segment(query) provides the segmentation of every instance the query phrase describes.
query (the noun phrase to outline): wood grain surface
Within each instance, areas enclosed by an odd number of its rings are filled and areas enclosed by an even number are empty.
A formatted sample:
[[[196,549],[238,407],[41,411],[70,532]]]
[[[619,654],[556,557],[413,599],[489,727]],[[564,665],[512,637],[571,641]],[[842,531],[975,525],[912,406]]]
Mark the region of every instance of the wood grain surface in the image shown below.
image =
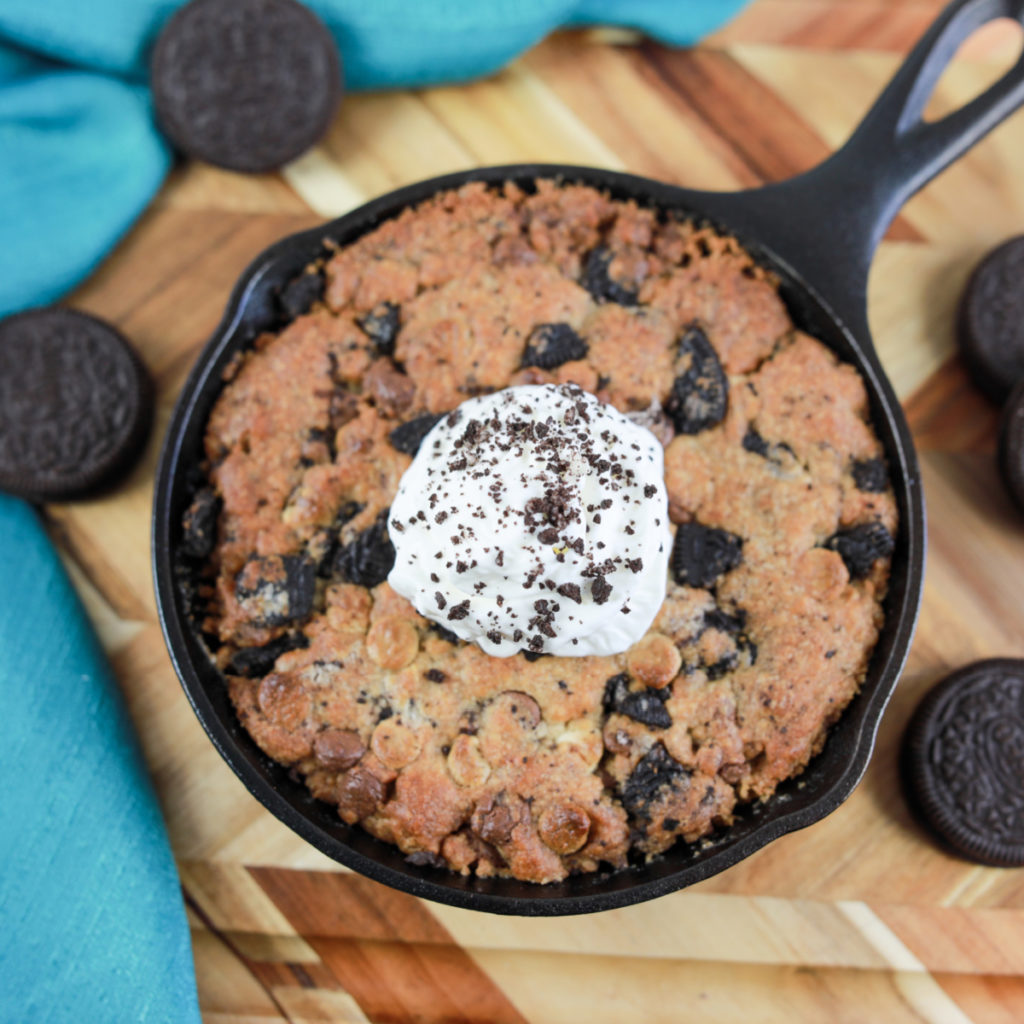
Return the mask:
[[[954,308],[967,274],[983,252],[1024,227],[1024,112],[1011,120],[906,206],[881,246],[870,281],[869,318],[883,361],[906,407],[920,447],[930,516],[930,556],[920,628],[864,783],[835,814],[690,890],[644,905],[585,918],[519,921],[427,904],[348,873],[296,837],[253,800],[215,753],[180,691],[157,626],[149,567],[151,489],[159,441],[184,375],[218,320],[235,277],[264,245],[407,182],[475,165],[536,159],[620,168],[689,186],[730,189],[781,178],[811,166],[840,144],[942,3],[937,0],[759,0],[694,52],[670,50],[621,32],[573,32],[552,36],[494,78],[466,86],[348,97],[324,144],[276,176],[242,177],[196,164],[179,165],[139,224],[69,302],[115,321],[137,344],[160,386],[156,432],[142,465],[118,492],[100,501],[47,507],[48,521],[116,668],[160,794],[189,910],[202,1010],[208,1024],[291,1022],[416,1022],[829,1021],[1024,1021],[1024,872],[976,867],[939,850],[914,822],[899,791],[896,762],[901,732],[920,696],[947,670],[980,656],[1024,656],[1024,523],[1001,492],[993,460],[997,411],[970,387],[954,354]],[[940,83],[930,110],[939,114],[964,102],[1015,58],[1018,35],[1002,24],[988,27],[968,43]]]

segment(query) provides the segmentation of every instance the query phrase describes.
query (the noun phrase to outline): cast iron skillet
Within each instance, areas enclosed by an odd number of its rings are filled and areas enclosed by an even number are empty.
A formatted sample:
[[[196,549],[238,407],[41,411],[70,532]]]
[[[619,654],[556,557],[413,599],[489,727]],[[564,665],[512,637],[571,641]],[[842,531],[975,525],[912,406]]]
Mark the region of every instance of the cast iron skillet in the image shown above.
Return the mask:
[[[872,254],[885,229],[904,201],[1024,102],[1024,57],[984,94],[936,123],[923,122],[922,112],[937,80],[961,42],[983,23],[1004,15],[1024,22],[1024,0],[955,0],[928,31],[845,146],[816,169],[786,182],[736,194],[694,192],[631,175],[584,167],[534,164],[487,168],[443,176],[391,192],[322,227],[284,239],[258,256],[236,285],[224,317],[185,384],[168,431],[157,476],[153,538],[155,582],[160,616],[171,658],[193,709],[220,753],[256,798],[292,829],[330,857],[384,884],[433,900],[497,913],[547,915],[593,912],[640,902],[687,886],[731,866],[782,835],[815,822],[841,805],[860,780],[872,750],[879,720],[898,679],[914,630],[922,587],[925,551],[925,523],[919,468],[905,419],[872,345],[866,317],[866,282]],[[707,220],[738,236],[757,259],[780,275],[783,296],[796,323],[861,370],[869,392],[874,423],[886,451],[900,514],[885,623],[863,687],[833,730],[823,751],[799,778],[781,786],[769,802],[742,810],[735,824],[710,842],[691,847],[681,843],[653,863],[616,872],[579,876],[546,887],[504,879],[475,879],[408,864],[397,849],[340,822],[331,806],[315,801],[285,770],[264,756],[238,723],[221,678],[211,664],[188,614],[177,553],[181,518],[195,487],[205,422],[221,386],[221,372],[229,359],[276,319],[275,296],[281,286],[321,253],[325,237],[344,244],[438,191],[471,182],[529,181],[548,176],[607,189],[612,195]]]

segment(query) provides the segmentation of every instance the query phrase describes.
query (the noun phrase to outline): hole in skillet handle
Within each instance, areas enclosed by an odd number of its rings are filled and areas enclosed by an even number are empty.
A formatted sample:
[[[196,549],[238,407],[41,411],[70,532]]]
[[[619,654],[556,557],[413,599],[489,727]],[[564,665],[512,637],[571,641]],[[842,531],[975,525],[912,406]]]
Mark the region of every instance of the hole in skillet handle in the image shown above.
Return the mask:
[[[953,0],[927,30],[844,145],[820,165],[799,176],[743,194],[704,193],[700,205],[744,239],[760,240],[820,296],[848,328],[866,343],[870,340],[866,312],[867,279],[874,251],[895,215],[909,198],[1024,103],[1024,56],[982,93],[934,123],[922,118],[939,80],[962,43],[981,27],[1004,17],[1024,25],[1024,0]]]
[[[933,88],[921,116],[922,121],[930,124],[939,122],[946,116],[985,92],[1011,70],[1024,54],[1024,27],[1012,17],[999,17],[978,27],[959,46]],[[965,95],[964,86],[969,87],[970,93]]]

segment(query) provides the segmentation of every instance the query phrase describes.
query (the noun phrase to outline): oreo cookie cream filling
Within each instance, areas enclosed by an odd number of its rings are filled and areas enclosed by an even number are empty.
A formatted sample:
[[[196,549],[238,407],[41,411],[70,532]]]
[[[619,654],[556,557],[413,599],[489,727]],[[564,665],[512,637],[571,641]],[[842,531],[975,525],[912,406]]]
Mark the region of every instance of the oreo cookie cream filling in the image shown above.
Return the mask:
[[[392,503],[388,528],[397,555],[387,582],[422,614],[495,656],[511,656],[520,651],[567,656],[608,655],[625,651],[647,632],[664,599],[671,545],[662,446],[652,433],[574,385],[518,386],[463,402],[428,432]]]

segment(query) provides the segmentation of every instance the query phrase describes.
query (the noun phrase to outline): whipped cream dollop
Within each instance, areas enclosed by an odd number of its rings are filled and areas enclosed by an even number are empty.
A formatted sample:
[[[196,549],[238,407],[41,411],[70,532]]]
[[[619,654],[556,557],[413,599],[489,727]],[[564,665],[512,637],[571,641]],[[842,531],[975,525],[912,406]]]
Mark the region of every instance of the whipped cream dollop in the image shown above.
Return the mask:
[[[425,437],[392,502],[388,527],[397,557],[387,581],[423,615],[494,656],[510,656],[521,650],[567,656],[604,655],[625,651],[648,630],[664,598],[671,541],[661,446],[653,434],[574,385],[519,386],[468,400],[438,422]]]

